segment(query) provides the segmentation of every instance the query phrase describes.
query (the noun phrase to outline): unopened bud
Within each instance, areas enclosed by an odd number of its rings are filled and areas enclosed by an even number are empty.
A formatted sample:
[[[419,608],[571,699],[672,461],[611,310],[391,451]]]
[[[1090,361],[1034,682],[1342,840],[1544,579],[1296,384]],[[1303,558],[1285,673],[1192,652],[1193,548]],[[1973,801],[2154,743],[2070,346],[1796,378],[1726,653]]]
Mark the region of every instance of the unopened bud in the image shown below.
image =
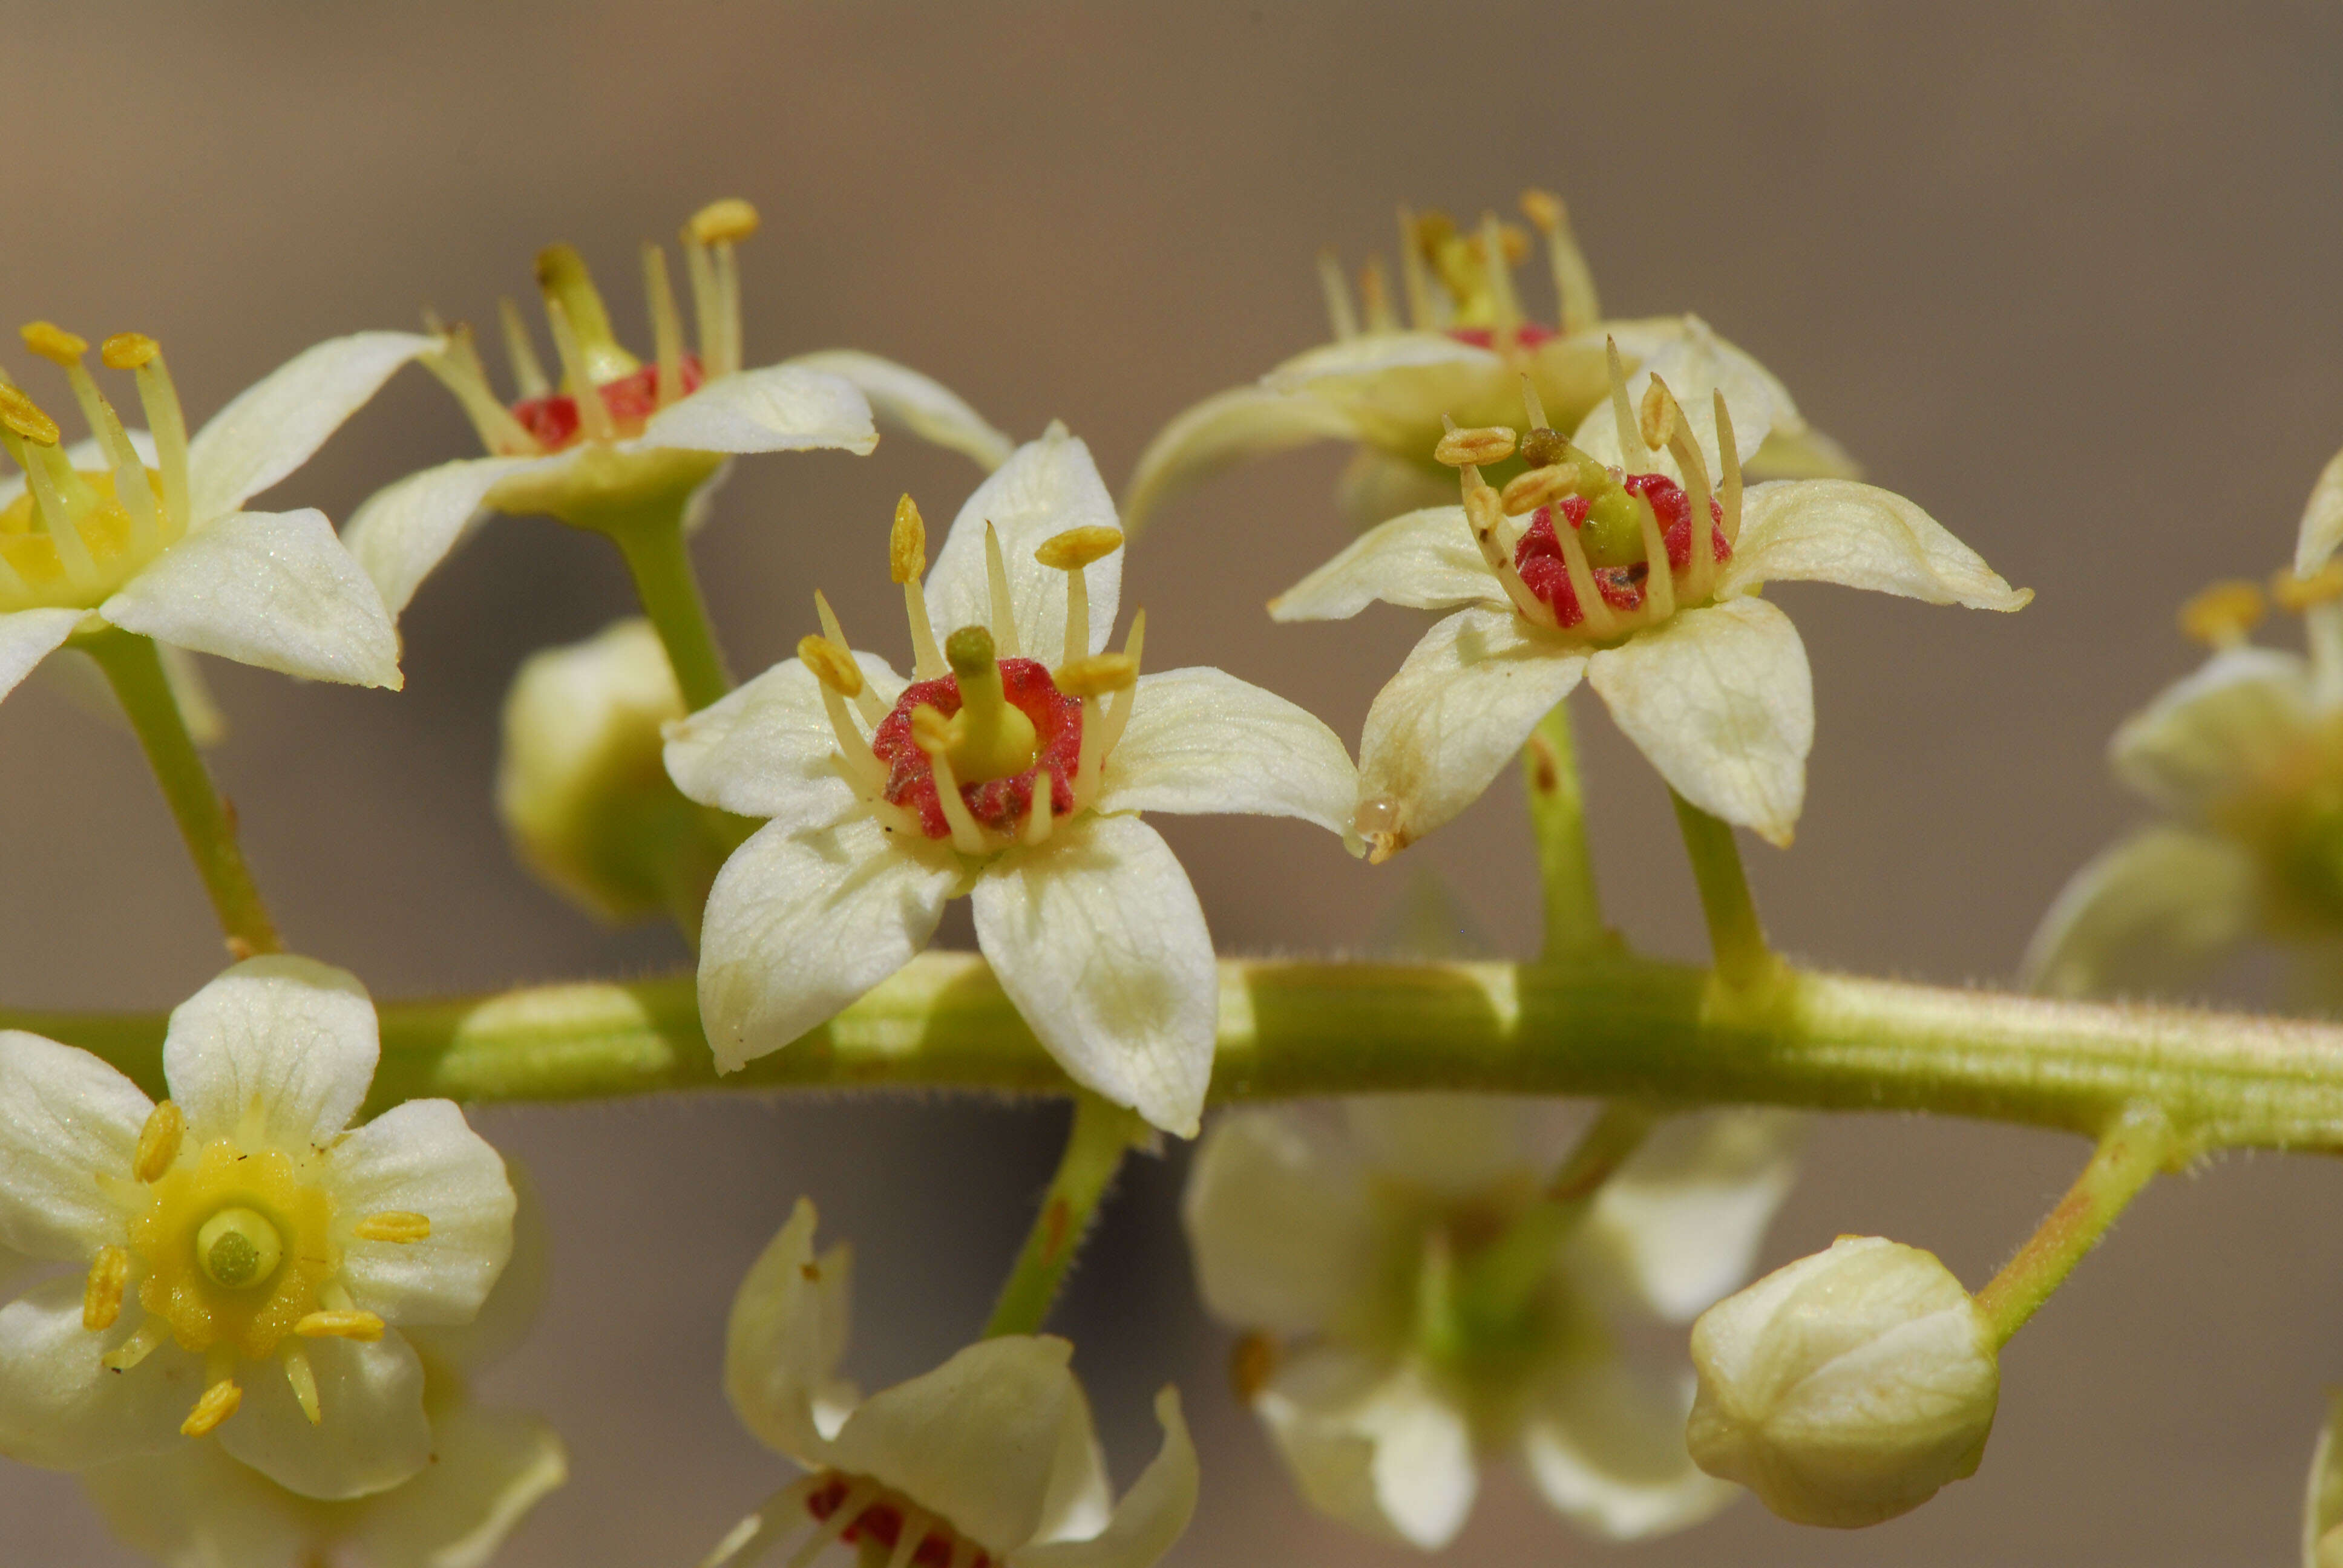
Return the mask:
[[[1992,1424],[1999,1392],[1996,1340],[1968,1293],[1932,1253],[1880,1238],[1844,1236],[1826,1251],[1793,1262],[1713,1307],[1694,1325],[1690,1346],[1700,1382],[1685,1440],[1702,1470],[1748,1487],[1777,1515],[1799,1523],[1847,1528],[1871,1525],[1917,1507],[1946,1483],[1975,1473]]]
[[[1450,430],[1444,434],[1435,447],[1433,456],[1441,464],[1459,467],[1468,464],[1495,464],[1513,454],[1516,439],[1513,430],[1503,426]]]

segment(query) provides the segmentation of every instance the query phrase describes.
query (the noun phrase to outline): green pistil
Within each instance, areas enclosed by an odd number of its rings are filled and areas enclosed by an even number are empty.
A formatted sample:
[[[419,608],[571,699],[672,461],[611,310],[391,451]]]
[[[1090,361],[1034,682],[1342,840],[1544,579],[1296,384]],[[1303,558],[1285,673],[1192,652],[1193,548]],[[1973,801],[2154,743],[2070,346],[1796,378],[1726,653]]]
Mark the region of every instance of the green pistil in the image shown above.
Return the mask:
[[[598,385],[633,374],[641,363],[618,344],[605,306],[581,255],[572,246],[554,245],[538,253],[536,266],[537,281],[548,300],[558,302],[575,334],[593,380]]]
[[[949,756],[955,779],[964,785],[1019,775],[1032,766],[1037,753],[1037,737],[1031,719],[1006,699],[990,634],[979,625],[955,630],[946,641],[945,656],[958,681],[963,707],[954,719],[954,738]]]

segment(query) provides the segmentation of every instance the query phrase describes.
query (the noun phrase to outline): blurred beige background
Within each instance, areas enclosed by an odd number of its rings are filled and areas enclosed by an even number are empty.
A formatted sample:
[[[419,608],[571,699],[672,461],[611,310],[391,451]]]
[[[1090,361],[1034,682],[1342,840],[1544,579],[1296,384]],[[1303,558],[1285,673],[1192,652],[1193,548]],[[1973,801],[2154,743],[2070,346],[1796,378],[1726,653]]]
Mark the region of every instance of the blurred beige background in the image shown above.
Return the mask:
[[[160,336],[197,417],[313,339],[439,310],[485,321],[548,240],[577,241],[638,333],[633,246],[716,195],[751,197],[768,224],[744,254],[750,361],[842,344],[889,354],[944,379],[1020,437],[1064,417],[1118,483],[1161,420],[1324,337],[1312,254],[1387,247],[1400,200],[1474,213],[1538,181],[1565,193],[1614,313],[1695,308],[1785,376],[1812,417],[2040,598],[2014,619],[1790,587],[1815,668],[1820,736],[1796,849],[1751,849],[1760,897],[1781,943],[1814,962],[1947,981],[2006,981],[2035,918],[2074,866],[2134,816],[2101,765],[2116,721],[2191,662],[2171,609],[2206,578],[2278,566],[2312,475],[2343,439],[2343,19],[2313,4],[1279,6],[120,5],[0,6],[11,154],[0,172],[0,295],[17,317]],[[487,1392],[549,1412],[573,1442],[575,1479],[512,1542],[514,1564],[689,1563],[781,1473],[729,1418],[715,1381],[731,1285],[799,1191],[859,1245],[864,1300],[853,1370],[869,1386],[927,1367],[975,1330],[1053,1152],[1057,1111],[970,1104],[731,1098],[483,1114],[487,1132],[535,1164],[562,1249],[540,1332]],[[2223,1564],[2291,1561],[2299,1483],[2327,1383],[2343,1378],[2343,1174],[2323,1161],[2254,1159],[2161,1184],[2007,1354],[2001,1420],[1982,1473],[1914,1516],[1851,1539],[1781,1525],[1747,1503],[1690,1534],[1614,1553],[1631,1563]],[[547,522],[500,522],[427,586],[406,621],[407,692],[362,695],[214,666],[236,732],[216,760],[293,939],[395,995],[679,964],[671,937],[598,931],[512,869],[488,803],[499,695],[529,648],[593,631],[627,603],[607,548]],[[37,685],[0,709],[0,995],[15,1004],[168,1006],[202,981],[219,954],[198,890],[129,742]],[[1123,1479],[1152,1451],[1146,1392],[1180,1378],[1207,1447],[1206,1501],[1179,1562],[1398,1563],[1304,1514],[1221,1378],[1223,1336],[1200,1319],[1175,1224],[1178,1154],[1131,1174],[1062,1312]],[[1349,735],[1416,631],[1397,611],[1337,628],[1272,628],[1257,607],[1337,545],[1332,448],[1259,466],[1185,501],[1136,548],[1129,593],[1151,610],[1151,662],[1216,662],[1303,701]],[[961,461],[892,437],[870,459],[785,456],[744,464],[699,554],[735,664],[759,669],[807,628],[816,584],[881,648],[900,638],[880,542],[899,490],[948,518],[976,477]],[[1874,1230],[1936,1249],[1973,1284],[2030,1228],[2083,1152],[2070,1141],[1961,1124],[1845,1117],[1822,1125],[1769,1261]],[[1323,950],[1362,941],[1404,882],[1289,826],[1171,822],[1225,950]],[[1697,915],[1658,784],[1592,707],[1582,711],[1604,890],[1617,920],[1655,951],[1697,953]],[[412,371],[277,497],[345,515],[374,485],[470,447],[451,401]],[[1534,886],[1514,792],[1508,784],[1409,858],[1441,869],[1503,944],[1534,940]],[[65,1478],[0,1469],[0,1559],[37,1568],[120,1563]],[[1500,1481],[1453,1557],[1492,1566],[1604,1557]]]

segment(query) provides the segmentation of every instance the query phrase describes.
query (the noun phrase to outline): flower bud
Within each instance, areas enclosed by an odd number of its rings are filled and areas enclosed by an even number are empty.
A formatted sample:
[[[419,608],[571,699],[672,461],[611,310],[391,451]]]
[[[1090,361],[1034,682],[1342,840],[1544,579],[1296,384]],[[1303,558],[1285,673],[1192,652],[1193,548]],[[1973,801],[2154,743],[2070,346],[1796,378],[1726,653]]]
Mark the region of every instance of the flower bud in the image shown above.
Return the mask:
[[[1700,1383],[1686,1432],[1689,1451],[1704,1471],[1750,1487],[1775,1514],[1796,1523],[1846,1528],[1867,1526],[1916,1508],[1946,1483],[1976,1472],[1991,1426],[1998,1396],[1997,1345],[1968,1293],[1932,1253],[1878,1238],[1845,1236],[1827,1251],[1785,1266],[1710,1309],[1694,1325],[1690,1344]]]

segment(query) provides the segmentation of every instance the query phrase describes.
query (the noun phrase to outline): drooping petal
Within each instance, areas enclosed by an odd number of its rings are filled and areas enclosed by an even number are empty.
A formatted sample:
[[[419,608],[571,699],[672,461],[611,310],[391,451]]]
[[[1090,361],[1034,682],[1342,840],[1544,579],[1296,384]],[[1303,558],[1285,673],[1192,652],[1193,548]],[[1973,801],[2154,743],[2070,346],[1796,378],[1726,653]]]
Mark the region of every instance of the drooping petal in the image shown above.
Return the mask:
[[[237,396],[195,435],[188,448],[191,514],[197,528],[240,509],[249,498],[268,488],[297,469],[401,367],[437,346],[434,337],[407,333],[369,331],[326,341],[308,348]]]
[[[1046,539],[1076,527],[1119,527],[1113,506],[1086,445],[1055,423],[1042,437],[1021,447],[972,494],[959,514],[925,583],[925,593],[939,638],[964,626],[991,623],[985,536],[988,522],[999,534],[1021,653],[1053,661],[1063,649],[1069,594],[1064,573],[1040,565],[1034,552]],[[1118,550],[1085,568],[1090,619],[1089,651],[1103,648],[1118,610],[1123,552]]]
[[[114,1535],[131,1550],[175,1568],[293,1568],[317,1541],[319,1528],[330,1513],[327,1506],[294,1496],[224,1453],[216,1443],[182,1439],[162,1452],[97,1466],[81,1473],[80,1479]]]
[[[379,1054],[377,1018],[367,991],[349,972],[299,957],[274,955],[246,960],[229,968],[171,1013],[164,1047],[164,1070],[190,1135],[198,1141],[248,1133],[288,1152],[326,1146],[345,1129],[365,1097]]]
[[[1785,387],[1750,356],[1719,337],[1695,317],[1686,317],[1678,333],[1641,337],[1623,323],[1608,328],[1616,336],[1624,357],[1640,360],[1626,381],[1631,413],[1638,412],[1654,374],[1660,376],[1673,393],[1702,452],[1712,485],[1719,481],[1722,472],[1713,395],[1723,390],[1733,425],[1737,456],[1745,465],[1753,459],[1776,426],[1797,429],[1803,425]],[[1623,454],[1614,414],[1607,397],[1582,417],[1572,442],[1607,465],[1620,465]],[[1671,454],[1662,449],[1644,467],[1679,479],[1683,477]]]
[[[1234,1325],[1291,1334],[1316,1332],[1371,1286],[1375,1260],[1373,1227],[1363,1172],[1345,1144],[1320,1121],[1290,1111],[1246,1108],[1221,1114],[1202,1141],[1188,1180],[1181,1211],[1204,1303],[1216,1318]]]
[[[424,1472],[362,1513],[349,1533],[372,1568],[485,1568],[512,1529],[543,1499],[568,1480],[567,1451],[558,1434],[547,1422],[517,1412],[482,1410],[468,1404],[439,1414],[433,1422],[434,1461]]]
[[[1153,437],[1127,482],[1123,505],[1124,524],[1132,534],[1145,526],[1161,508],[1218,474],[1247,461],[1322,439],[1347,437],[1354,434],[1347,414],[1314,397],[1256,387],[1241,387],[1213,395],[1180,413]]]
[[[1805,759],[1812,744],[1814,726],[1811,674],[1802,642],[1787,616],[1765,599],[1744,598],[1681,612],[1670,622],[1592,657],[1587,678],[1607,704],[1614,719],[1679,795],[1714,816],[1751,829],[1779,847],[1789,845],[1803,802]]]
[[[859,351],[837,349],[794,356],[784,364],[836,377],[850,384],[867,399],[874,416],[881,422],[898,424],[923,439],[967,456],[988,471],[998,468],[1010,455],[1015,444],[950,388],[924,375],[880,357]]]
[[[1282,622],[1349,618],[1377,600],[1413,608],[1439,609],[1463,604],[1504,605],[1507,595],[1474,544],[1462,505],[1445,505],[1406,514],[1379,524],[1269,604],[1272,618]]]
[[[1050,1484],[1031,1542],[1036,1544],[1091,1540],[1105,1530],[1113,1516],[1113,1496],[1102,1446],[1098,1438],[1086,1395],[1078,1380],[1074,1381],[1071,1399],[1058,1429],[1058,1451],[1050,1462]]]
[[[1336,508],[1354,529],[1362,532],[1403,514],[1447,504],[1456,487],[1454,470],[1419,459],[1413,461],[1363,445],[1355,449],[1336,480]]]
[[[1123,1497],[1104,1531],[1091,1540],[1063,1542],[1030,1548],[1011,1556],[1011,1568],[1149,1568],[1162,1558],[1183,1533],[1193,1513],[1199,1489],[1199,1468],[1176,1389],[1167,1386],[1157,1394],[1154,1411],[1166,1436],[1159,1453]]]
[[[2233,794],[2270,773],[2298,749],[2320,721],[2307,665],[2298,656],[2247,646],[2215,652],[2197,670],[2161,692],[2146,709],[2124,721],[2110,743],[2110,758],[2118,778],[2167,810],[2198,820]]]
[[[1531,1170],[1533,1107],[1517,1099],[1464,1094],[1412,1094],[1353,1098],[1342,1102],[1343,1117],[1361,1158],[1377,1175],[1456,1201],[1465,1201]]]
[[[730,856],[713,885],[704,916],[699,990],[702,1021],[720,1071],[729,1071],[793,1041],[890,975],[927,944],[959,872],[947,856],[925,845],[902,846],[869,818],[855,818],[831,828],[796,829],[778,822],[762,829]]]
[[[345,1279],[357,1305],[396,1324],[462,1324],[478,1314],[511,1253],[517,1201],[500,1157],[468,1123],[454,1101],[431,1100],[404,1101],[350,1133],[329,1150],[326,1181],[334,1197]],[[430,1221],[429,1235],[417,1242],[367,1241],[349,1231],[367,1215],[384,1212],[417,1213]]]
[[[1308,398],[1332,411],[1342,434],[1407,461],[1427,464],[1443,428],[1443,414],[1468,427],[1517,416],[1522,404],[1518,374],[1495,352],[1441,332],[1367,333],[1306,351],[1277,367],[1262,379],[1264,390]]]
[[[1141,676],[1129,725],[1103,765],[1099,810],[1187,813],[1248,813],[1299,818],[1342,835],[1349,827],[1357,795],[1357,773],[1342,741],[1324,723],[1294,704],[1215,668],[1199,668]]]
[[[0,1309],[0,1455],[45,1468],[76,1470],[184,1442],[177,1429],[204,1390],[201,1359],[166,1344],[126,1373],[105,1369],[100,1360],[136,1331],[139,1313],[128,1312],[109,1331],[92,1333],[82,1325],[84,1281],[76,1277],[51,1280]]]
[[[126,1076],[94,1055],[25,1031],[0,1030],[0,1244],[35,1257],[68,1261],[85,1267],[101,1246],[121,1241],[124,1215],[100,1185],[101,1178],[128,1179],[139,1135],[153,1105]]]
[[[516,475],[569,463],[574,453],[548,458],[518,457],[458,459],[412,474],[376,492],[362,503],[343,531],[344,544],[376,588],[383,604],[394,617],[403,611],[425,578],[485,518],[489,495],[498,484]]]
[[[753,1264],[736,1294],[727,1328],[724,1385],[728,1399],[744,1425],[769,1446],[810,1470],[829,1462],[828,1438],[853,1402],[851,1389],[832,1375],[847,1343],[850,1322],[851,1252],[842,1242],[817,1259],[813,1246],[818,1216],[811,1200],[799,1198],[789,1219]]]
[[[307,678],[397,689],[403,685],[397,632],[374,585],[339,541],[323,513],[307,509],[286,514],[239,513],[225,516],[178,542],[129,580],[99,608],[106,620],[173,645]]]
[[[854,793],[832,764],[839,747],[818,682],[809,669],[794,658],[750,680],[717,702],[675,724],[669,729],[664,759],[669,775],[685,797],[741,816],[769,818],[793,827],[827,826],[853,808]],[[891,708],[906,683],[877,655],[855,655],[866,683]]]
[[[1759,484],[1745,492],[1742,533],[1718,579],[1717,596],[1727,598],[1775,580],[1821,580],[1941,604],[2007,611],[2021,608],[2033,598],[2031,590],[2013,589],[1974,552],[1914,503],[1887,490],[1844,480],[1815,479]]]
[[[1134,818],[1091,816],[1076,820],[1039,849],[1011,853],[986,869],[972,890],[978,942],[1004,990],[1052,1057],[1076,1081],[1180,1137],[1195,1136],[1213,1059],[1218,1013],[1218,967],[1202,913],[1185,872],[1157,832]]]
[[[423,1403],[424,1374],[418,1360],[402,1337],[393,1331],[373,1342],[332,1338],[303,1342],[316,1380],[321,1420],[311,1425],[281,1368],[269,1362],[246,1362],[237,1372],[244,1396],[236,1412],[218,1428],[215,1439],[227,1453],[292,1492],[324,1500],[347,1499],[384,1491],[418,1473],[432,1460],[432,1433]]]
[[[2078,871],[2056,898],[2030,942],[2021,970],[2023,984],[2040,993],[2068,998],[2184,995],[2250,934],[2260,922],[2263,905],[2259,869],[2245,849],[2217,835],[2167,826],[2151,827],[2106,849]]]
[[[1766,1228],[1793,1184],[1805,1119],[1792,1112],[1757,1108],[1677,1116],[1662,1124],[1604,1187],[1573,1241],[1578,1279],[1599,1274],[1620,1281],[1642,1307],[1671,1322],[1686,1322],[1745,1282]]]
[[[69,608],[42,608],[0,614],[0,699],[14,689],[41,661],[65,643],[84,617],[84,611]]]
[[[1574,1359],[1545,1381],[1523,1432],[1523,1452],[1530,1474],[1549,1504],[1577,1526],[1603,1539],[1631,1542],[1685,1528],[1710,1516],[1738,1495],[1738,1488],[1702,1473],[1692,1462],[1683,1433],[1693,1398],[1689,1375],[1666,1382],[1635,1372],[1614,1354],[1594,1354]]]
[[[1451,615],[1428,632],[1371,705],[1360,748],[1361,796],[1363,803],[1390,802],[1389,830],[1394,850],[1447,822],[1473,802],[1510,762],[1538,722],[1575,687],[1588,666],[1584,653],[1532,629],[1509,609],[1473,608]]]
[[[2343,543],[2343,453],[2338,453],[2322,469],[2315,482],[2299,524],[2294,566],[2298,577],[2307,578],[2317,572]]]
[[[638,439],[618,443],[620,449],[659,447],[714,453],[742,454],[840,447],[862,455],[874,448],[878,440],[870,406],[857,387],[840,377],[787,363],[748,370],[712,380],[681,400],[653,415]]]
[[[1304,1498],[1315,1510],[1368,1533],[1435,1552],[1448,1543],[1463,1525],[1476,1494],[1478,1477],[1470,1432],[1460,1412],[1413,1366],[1393,1369],[1330,1346],[1304,1352],[1282,1370],[1253,1402]]]

